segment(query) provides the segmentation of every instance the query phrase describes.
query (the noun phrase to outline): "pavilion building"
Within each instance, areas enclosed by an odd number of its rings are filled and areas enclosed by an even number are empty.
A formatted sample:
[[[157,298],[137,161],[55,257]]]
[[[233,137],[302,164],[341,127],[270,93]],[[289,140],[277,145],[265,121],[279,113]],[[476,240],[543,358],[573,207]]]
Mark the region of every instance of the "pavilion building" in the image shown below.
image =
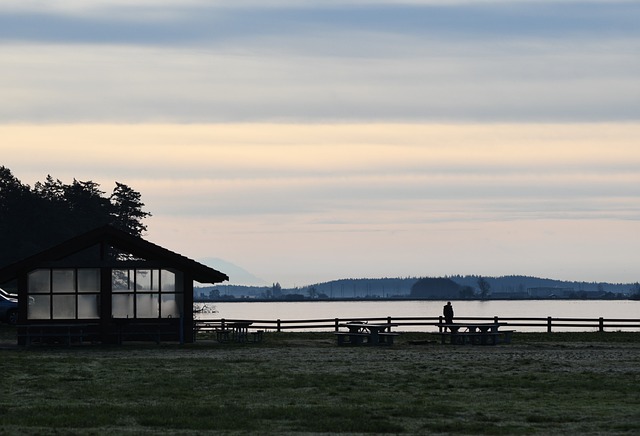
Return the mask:
[[[51,341],[119,343],[132,340],[177,341],[187,343],[194,342],[193,309],[193,294],[194,282],[213,284],[228,280],[227,275],[167,249],[110,226],[104,226],[72,238],[60,244],[0,269],[0,283],[14,281],[18,295],[18,344]]]

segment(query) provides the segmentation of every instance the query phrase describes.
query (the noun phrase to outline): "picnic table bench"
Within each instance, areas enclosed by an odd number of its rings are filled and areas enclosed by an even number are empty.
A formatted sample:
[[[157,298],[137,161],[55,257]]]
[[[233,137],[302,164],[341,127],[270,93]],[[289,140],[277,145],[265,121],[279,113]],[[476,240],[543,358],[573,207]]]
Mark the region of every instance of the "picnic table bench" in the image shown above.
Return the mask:
[[[238,321],[236,322],[228,322],[222,323],[218,326],[215,327],[216,338],[218,342],[224,343],[233,342],[245,343],[246,342],[256,343],[262,341],[264,330],[249,331],[249,327],[253,324],[249,321]]]
[[[500,343],[509,344],[514,330],[500,330],[500,327],[506,325],[506,323],[452,323],[450,324],[438,324],[440,331],[431,334],[440,336],[441,344],[463,345],[467,344],[476,345],[496,345]]]
[[[335,331],[338,345],[382,345],[392,345],[396,336],[399,336],[399,333],[389,331],[393,327],[397,327],[397,324],[385,323],[375,324],[371,324],[364,322],[349,322],[344,324],[340,324],[339,327],[347,328],[348,331]]]

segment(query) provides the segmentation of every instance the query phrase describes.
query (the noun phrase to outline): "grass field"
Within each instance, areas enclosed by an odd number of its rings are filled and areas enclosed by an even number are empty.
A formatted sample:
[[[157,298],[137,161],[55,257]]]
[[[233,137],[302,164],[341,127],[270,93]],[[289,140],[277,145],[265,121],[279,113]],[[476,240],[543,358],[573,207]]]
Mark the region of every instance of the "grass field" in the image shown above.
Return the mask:
[[[420,333],[404,333],[393,347],[336,347],[332,333],[267,333],[262,344],[219,344],[209,340],[183,346],[175,344],[129,344],[118,347],[89,346],[17,348],[11,344],[12,330],[0,326],[0,368],[3,376],[0,386],[0,434],[281,434],[285,433],[502,434],[640,434],[640,333],[594,333],[514,334],[513,344],[488,347],[409,343],[430,338]]]

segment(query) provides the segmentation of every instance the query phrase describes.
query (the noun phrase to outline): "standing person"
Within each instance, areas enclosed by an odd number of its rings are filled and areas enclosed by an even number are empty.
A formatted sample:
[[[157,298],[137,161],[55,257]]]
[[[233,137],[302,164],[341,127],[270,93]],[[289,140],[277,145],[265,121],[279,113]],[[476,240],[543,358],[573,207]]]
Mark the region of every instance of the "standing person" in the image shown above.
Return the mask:
[[[454,311],[452,305],[450,301],[448,301],[446,305],[443,308],[443,314],[445,321],[446,324],[451,324],[453,323]]]

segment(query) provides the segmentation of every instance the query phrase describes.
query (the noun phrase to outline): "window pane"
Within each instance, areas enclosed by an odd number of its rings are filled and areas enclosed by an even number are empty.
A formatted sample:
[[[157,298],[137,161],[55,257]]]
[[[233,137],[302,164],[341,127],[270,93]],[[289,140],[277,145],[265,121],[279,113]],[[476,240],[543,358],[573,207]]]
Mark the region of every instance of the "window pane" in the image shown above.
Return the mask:
[[[154,270],[140,269],[142,270],[136,270],[136,290],[141,291],[147,291],[154,290],[154,285],[153,274]],[[157,291],[157,283],[155,284],[155,288]],[[156,278],[155,282],[157,282],[157,277]]]
[[[33,271],[28,274],[28,293],[50,293],[50,270],[46,269],[39,269],[34,271]]]
[[[99,295],[78,295],[78,319],[95,319],[99,318],[99,304],[98,306],[99,299]]]
[[[137,294],[136,297],[136,302],[137,318],[159,318],[159,294]]]
[[[134,313],[133,294],[118,294],[116,295],[112,295],[112,317],[117,318],[134,318]]]
[[[162,292],[175,292],[175,275],[173,272],[165,270],[161,270],[161,282]]]
[[[28,319],[50,319],[50,295],[36,295],[32,297],[32,302],[28,305]]]
[[[75,271],[70,269],[54,269],[52,272],[52,292],[57,293],[75,293]],[[55,303],[54,305],[54,312],[55,310]]]
[[[162,294],[161,315],[162,318],[179,318],[180,316],[182,304],[182,294]]]
[[[100,292],[100,269],[77,269],[78,279],[78,292],[89,292],[96,293]]]
[[[75,308],[76,300],[75,295],[53,295],[53,319],[76,319]]]
[[[131,282],[133,271],[127,270],[112,270],[112,288],[113,292],[130,292],[132,289]]]

